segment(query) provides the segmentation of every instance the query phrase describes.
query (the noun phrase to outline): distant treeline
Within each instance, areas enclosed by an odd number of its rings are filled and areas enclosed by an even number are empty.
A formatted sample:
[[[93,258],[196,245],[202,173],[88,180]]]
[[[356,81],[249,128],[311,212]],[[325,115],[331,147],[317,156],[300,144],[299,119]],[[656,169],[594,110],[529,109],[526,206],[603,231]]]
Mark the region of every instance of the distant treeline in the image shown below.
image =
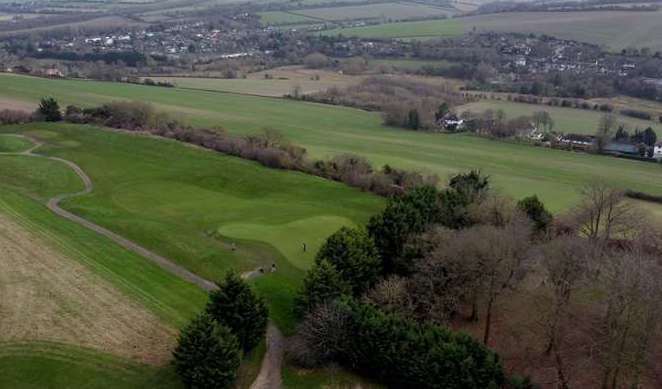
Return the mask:
[[[133,51],[126,51],[99,53],[92,52],[86,53],[80,53],[68,51],[50,51],[46,50],[39,52],[34,52],[32,56],[39,59],[53,59],[71,61],[86,61],[93,62],[102,61],[108,64],[121,62],[132,67],[146,63],[146,56],[141,53]]]

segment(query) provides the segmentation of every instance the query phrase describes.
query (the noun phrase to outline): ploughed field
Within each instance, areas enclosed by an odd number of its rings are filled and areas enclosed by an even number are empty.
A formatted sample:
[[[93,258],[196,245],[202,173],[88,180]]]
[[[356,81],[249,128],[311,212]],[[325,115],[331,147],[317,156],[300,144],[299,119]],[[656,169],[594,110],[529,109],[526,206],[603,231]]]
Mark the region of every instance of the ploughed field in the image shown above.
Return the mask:
[[[291,141],[304,147],[315,157],[327,157],[348,152],[365,156],[377,165],[390,164],[395,167],[421,170],[438,174],[442,179],[458,171],[477,168],[490,175],[496,188],[505,194],[517,198],[536,193],[554,211],[566,210],[578,200],[578,190],[588,181],[602,179],[613,185],[658,195],[662,194],[662,171],[659,165],[610,157],[568,152],[488,140],[469,135],[448,135],[417,132],[383,126],[380,114],[342,107],[271,98],[241,95],[210,91],[143,86],[126,84],[69,80],[52,80],[10,75],[0,75],[0,98],[36,103],[43,95],[53,95],[63,105],[75,103],[88,106],[116,100],[135,100],[152,102],[156,107],[197,126],[222,126],[232,133],[243,134],[253,133],[267,127],[278,129]],[[233,232],[244,237],[243,227],[234,225]],[[582,110],[568,110],[567,115],[583,115]],[[137,197],[142,185],[137,185],[133,195]],[[79,211],[86,211],[81,203]]]

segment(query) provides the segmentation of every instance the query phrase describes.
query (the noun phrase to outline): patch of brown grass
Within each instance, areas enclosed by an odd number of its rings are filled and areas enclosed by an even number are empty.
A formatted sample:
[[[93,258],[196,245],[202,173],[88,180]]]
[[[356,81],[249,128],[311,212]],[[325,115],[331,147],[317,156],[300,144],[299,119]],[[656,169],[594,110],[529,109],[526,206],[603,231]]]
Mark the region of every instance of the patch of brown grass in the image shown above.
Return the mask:
[[[130,299],[80,264],[54,250],[45,242],[5,216],[0,215],[0,341],[54,341],[78,345],[152,364],[163,364],[168,360],[175,341],[175,331],[159,322],[158,318]]]

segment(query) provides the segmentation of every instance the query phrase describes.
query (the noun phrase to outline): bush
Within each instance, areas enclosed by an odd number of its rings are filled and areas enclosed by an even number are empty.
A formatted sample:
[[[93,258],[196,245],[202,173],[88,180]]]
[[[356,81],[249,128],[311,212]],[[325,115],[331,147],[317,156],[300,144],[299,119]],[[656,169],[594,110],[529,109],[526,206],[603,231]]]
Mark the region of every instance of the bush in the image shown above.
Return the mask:
[[[307,342],[314,350],[319,342],[329,343],[323,338],[333,330],[333,339],[340,339],[334,344],[324,348],[327,356],[332,356],[340,363],[350,368],[358,370],[387,384],[391,387],[404,388],[443,388],[447,389],[460,388],[499,388],[504,382],[504,376],[499,357],[493,352],[466,334],[456,333],[444,328],[428,324],[419,324],[412,320],[395,315],[384,313],[372,305],[359,303],[351,299],[336,301],[337,306],[329,316],[333,321],[327,325],[308,322],[304,324],[327,330],[321,331],[308,331]],[[345,329],[344,336],[334,332],[338,329]],[[319,316],[312,319],[319,320]]]
[[[263,299],[257,296],[250,287],[237,273],[230,271],[222,282],[218,283],[219,289],[211,292],[209,301],[206,308],[206,312],[219,323],[230,328],[237,337],[244,351],[247,352],[254,348],[265,336],[268,318],[268,311]]]
[[[176,349],[173,353],[175,369],[185,386],[191,388],[229,388],[233,386],[240,363],[241,353],[237,337],[226,327],[218,324],[208,315],[203,313],[196,318],[186,327],[181,332]]]
[[[438,213],[437,190],[430,186],[422,186],[409,191],[405,196],[390,199],[386,207],[382,213],[372,217],[367,226],[368,232],[373,239],[383,261],[384,272],[388,274],[404,270],[397,267],[397,259],[402,255],[405,244],[412,234],[423,232],[429,224],[438,221]]]
[[[320,69],[328,66],[330,61],[326,55],[319,53],[313,53],[306,56],[303,61],[305,66],[312,69]]]
[[[30,122],[34,119],[34,115],[28,112],[17,110],[3,109],[5,110],[0,110],[0,124],[18,124]]]
[[[652,115],[648,112],[631,109],[624,109],[619,112],[623,115],[632,117],[644,120],[652,120]]]
[[[318,260],[307,273],[303,281],[303,285],[295,299],[295,312],[297,316],[301,317],[310,312],[323,303],[334,300],[342,295],[351,293],[351,286],[341,276],[333,264],[326,260]]]
[[[517,204],[518,208],[524,212],[534,224],[534,228],[539,232],[544,232],[548,230],[553,220],[553,215],[545,208],[543,203],[539,200],[537,196],[533,195],[522,199]]]
[[[317,262],[326,261],[334,265],[341,278],[349,284],[354,295],[360,295],[374,285],[382,271],[380,259],[374,242],[370,236],[363,229],[343,227],[335,233],[329,236],[318,252],[316,259]]]
[[[43,120],[49,122],[56,122],[62,120],[62,116],[59,105],[55,99],[51,97],[45,97],[41,99],[39,107],[37,111],[38,116]]]

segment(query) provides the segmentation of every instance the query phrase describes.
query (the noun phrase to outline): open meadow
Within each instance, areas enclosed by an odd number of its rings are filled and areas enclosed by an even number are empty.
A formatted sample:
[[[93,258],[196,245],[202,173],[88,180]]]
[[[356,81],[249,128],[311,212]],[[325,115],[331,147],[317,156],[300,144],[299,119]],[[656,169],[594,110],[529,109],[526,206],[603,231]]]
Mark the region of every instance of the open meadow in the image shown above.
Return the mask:
[[[167,76],[150,78],[156,81],[169,82],[178,87],[184,88],[237,93],[260,96],[281,97],[287,94],[292,94],[295,88],[299,88],[299,93],[307,94],[322,91],[332,87],[342,88],[359,82],[365,78],[364,76],[356,76],[341,74],[337,72],[321,69],[309,69],[302,66],[285,66],[277,68],[247,74],[245,78],[228,79],[224,78],[182,77]]]
[[[635,11],[589,11],[585,12],[519,12],[490,14],[459,18],[410,22],[396,22],[370,26],[345,28],[323,31],[324,35],[342,34],[346,36],[352,36],[376,38],[414,38],[427,39],[461,34],[464,31],[491,31],[545,34],[567,39],[597,44],[615,51],[631,47],[648,47],[654,51],[662,49],[662,11],[653,12]]]
[[[494,141],[464,134],[448,135],[416,132],[382,126],[381,114],[342,107],[271,98],[203,91],[98,82],[66,80],[52,80],[17,76],[1,75],[0,80],[2,98],[12,98],[35,102],[44,95],[54,95],[62,105],[73,104],[92,105],[115,100],[139,100],[153,103],[156,108],[169,112],[187,122],[199,126],[222,126],[232,133],[243,134],[253,133],[267,127],[279,130],[290,140],[306,148],[313,157],[326,157],[349,152],[364,156],[379,166],[387,163],[400,168],[416,169],[437,174],[443,179],[456,172],[478,167],[491,176],[496,188],[505,194],[517,198],[537,193],[553,211],[562,211],[573,205],[578,198],[578,190],[588,181],[601,178],[616,186],[658,195],[662,194],[662,170],[659,165],[610,157],[568,152]],[[569,116],[583,111],[570,110]]]
[[[586,134],[590,135],[595,134],[599,122],[604,113],[599,111],[559,107],[512,102],[501,100],[482,100],[477,102],[468,104],[458,107],[459,112],[469,111],[476,112],[481,112],[488,109],[497,110],[503,110],[508,118],[513,118],[519,116],[531,116],[534,112],[541,111],[546,111],[551,115],[555,123],[554,130],[565,133]],[[644,120],[625,116],[621,114],[617,115],[618,122],[624,124],[627,130],[632,133],[636,129],[642,130],[650,126],[658,135],[662,137],[662,123],[656,120]],[[603,101],[610,103],[611,99]]]
[[[437,17],[448,16],[452,14],[453,9],[430,6],[412,3],[398,2],[391,3],[379,3],[375,4],[338,7],[319,8],[303,9],[294,11],[290,11],[290,13],[318,20],[329,21],[337,21],[357,19],[404,20],[409,19],[427,17]]]
[[[597,44],[616,51],[631,47],[648,47],[654,51],[662,49],[662,11],[652,12],[618,11],[588,11],[586,12],[546,12],[504,13],[474,16],[460,19],[467,31],[475,28],[480,31],[489,31],[531,33],[552,35],[561,38]]]
[[[433,20],[402,22],[397,22],[366,26],[358,27],[340,28],[323,31],[321,35],[336,35],[340,34],[347,36],[365,38],[405,38],[409,39],[418,38],[432,38],[458,36],[464,33],[464,25],[461,19],[440,19]]]

